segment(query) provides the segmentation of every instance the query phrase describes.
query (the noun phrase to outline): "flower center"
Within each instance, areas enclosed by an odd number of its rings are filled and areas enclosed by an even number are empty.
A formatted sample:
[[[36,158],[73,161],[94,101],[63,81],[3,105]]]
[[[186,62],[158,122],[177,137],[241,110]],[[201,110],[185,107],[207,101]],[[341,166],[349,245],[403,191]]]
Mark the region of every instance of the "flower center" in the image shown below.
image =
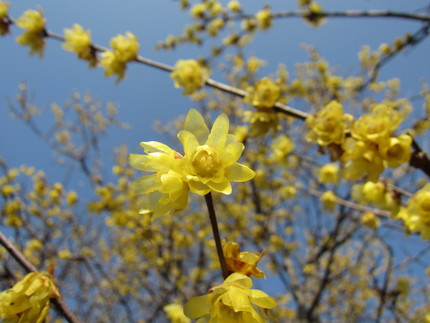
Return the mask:
[[[216,150],[211,147],[205,145],[197,148],[197,150],[194,155],[192,159],[192,165],[195,171],[196,175],[201,177],[208,178],[213,177],[216,173],[220,166],[220,162]]]

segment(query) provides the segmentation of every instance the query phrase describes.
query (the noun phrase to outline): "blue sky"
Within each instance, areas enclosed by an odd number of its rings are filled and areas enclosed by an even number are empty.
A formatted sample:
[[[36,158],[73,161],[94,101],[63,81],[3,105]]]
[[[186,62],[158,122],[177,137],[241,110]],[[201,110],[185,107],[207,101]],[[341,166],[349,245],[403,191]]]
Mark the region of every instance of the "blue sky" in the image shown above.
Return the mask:
[[[31,134],[19,121],[8,119],[6,105],[8,101],[13,101],[20,82],[26,82],[37,105],[47,107],[54,102],[61,104],[72,95],[72,91],[87,92],[100,100],[117,102],[120,110],[119,118],[132,126],[132,131],[118,131],[107,135],[105,153],[110,154],[115,146],[125,143],[137,152],[137,142],[160,138],[151,128],[155,119],[170,120],[180,114],[184,115],[194,103],[181,95],[181,90],[175,89],[168,73],[141,65],[129,64],[127,79],[116,85],[113,78],[105,78],[101,69],[89,69],[86,63],[78,60],[74,54],[62,50],[59,41],[47,40],[44,58],[30,57],[26,49],[16,44],[15,38],[22,31],[12,26],[12,34],[0,39],[0,137],[0,155],[11,165],[30,164],[43,169],[54,165],[48,148]],[[48,29],[59,33],[77,23],[92,31],[94,42],[103,46],[108,46],[109,40],[118,34],[130,31],[136,34],[141,44],[140,55],[172,65],[179,59],[207,55],[209,47],[184,46],[172,52],[154,51],[155,43],[170,34],[180,34],[190,18],[187,12],[180,12],[178,2],[167,0],[138,1],[134,0],[116,1],[108,0],[76,1],[29,0],[25,1],[13,1],[11,5],[11,16],[16,18],[27,9],[34,9],[39,5],[45,11]],[[261,75],[274,73],[279,62],[286,64],[290,72],[294,72],[294,64],[308,60],[308,54],[299,46],[303,43],[315,45],[322,56],[338,69],[340,74],[356,73],[359,69],[357,54],[362,45],[367,44],[376,49],[381,42],[391,42],[408,31],[413,32],[419,28],[419,23],[396,19],[331,19],[319,29],[312,28],[298,18],[278,21],[269,32],[259,33],[247,51],[268,61]],[[418,94],[421,81],[429,81],[430,63],[428,56],[430,45],[428,41],[398,56],[381,72],[381,79],[399,77],[402,81],[402,93],[406,96]],[[428,5],[427,1],[381,0],[348,1],[339,0],[335,1],[319,1],[326,10],[359,9],[384,9],[413,11]],[[297,9],[295,0],[288,2],[275,0],[270,2],[273,11]],[[245,9],[254,12],[263,6],[265,1],[243,1]]]

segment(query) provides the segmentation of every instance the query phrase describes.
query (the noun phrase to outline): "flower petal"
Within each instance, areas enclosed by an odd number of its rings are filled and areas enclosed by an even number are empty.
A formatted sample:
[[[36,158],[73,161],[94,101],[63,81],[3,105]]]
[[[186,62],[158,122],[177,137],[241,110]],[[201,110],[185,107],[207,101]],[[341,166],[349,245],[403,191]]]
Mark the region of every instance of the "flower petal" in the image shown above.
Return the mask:
[[[244,145],[243,144],[238,142],[234,142],[227,145],[221,157],[222,160],[224,165],[227,166],[234,164],[240,157],[244,149]]]
[[[184,130],[182,130],[177,135],[183,146],[184,150],[184,155],[190,158],[193,153],[199,145],[199,143],[194,134],[188,131]]]
[[[189,187],[191,192],[195,193],[201,196],[203,196],[210,192],[210,188],[206,185],[199,181],[191,180],[188,183]]]
[[[210,133],[208,137],[206,144],[218,150],[221,150],[225,145],[227,139],[229,127],[229,120],[226,114],[220,114],[222,115],[218,116],[214,123]]]
[[[275,299],[269,296],[265,293],[263,291],[254,289],[255,290],[249,290],[248,293],[249,298],[252,303],[260,307],[271,309],[277,306],[277,303]]]
[[[200,145],[206,144],[205,143],[209,134],[209,130],[203,118],[203,117],[197,110],[191,109],[188,113],[185,121],[185,125],[184,129],[192,133],[193,133]]]
[[[211,296],[210,294],[206,294],[206,295],[194,297],[184,305],[184,313],[187,317],[192,318],[198,318],[205,315],[209,313],[211,302],[210,303]]]
[[[137,194],[144,194],[152,192],[161,188],[161,182],[159,181],[159,177],[156,173],[152,175],[148,175],[137,178],[133,183],[133,187]]]
[[[240,182],[244,182],[254,178],[255,174],[255,172],[248,167],[242,164],[236,163],[227,168],[225,174],[229,181]]]
[[[168,146],[162,143],[154,141],[150,141],[148,142],[142,142],[141,141],[140,146],[143,147],[146,153],[159,152],[164,152],[168,154],[174,155],[174,150],[172,149]]]
[[[207,186],[208,186],[213,190],[227,195],[231,194],[232,190],[232,188],[230,182],[225,178],[226,179],[218,183],[213,181],[211,181],[207,182]]]

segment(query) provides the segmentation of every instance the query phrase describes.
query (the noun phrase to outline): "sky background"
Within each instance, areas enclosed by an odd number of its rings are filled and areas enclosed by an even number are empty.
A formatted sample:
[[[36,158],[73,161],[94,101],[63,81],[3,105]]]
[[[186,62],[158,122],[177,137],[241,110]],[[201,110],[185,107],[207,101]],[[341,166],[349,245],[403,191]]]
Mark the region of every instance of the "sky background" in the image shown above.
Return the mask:
[[[28,49],[17,44],[15,39],[22,31],[13,25],[10,35],[0,38],[0,155],[11,168],[24,164],[44,170],[52,181],[62,181],[63,169],[57,165],[49,147],[39,139],[19,120],[10,119],[7,104],[14,101],[21,81],[26,83],[34,103],[38,106],[48,108],[54,102],[61,106],[74,92],[87,93],[105,102],[114,101],[120,109],[118,119],[131,125],[131,130],[117,130],[107,133],[102,151],[107,166],[112,163],[114,147],[124,144],[128,145],[131,152],[139,153],[139,141],[161,140],[161,136],[153,130],[154,120],[168,121],[185,114],[195,105],[189,98],[183,96],[181,90],[175,88],[168,73],[138,64],[129,64],[126,79],[116,85],[115,78],[105,78],[101,68],[90,69],[72,53],[64,51],[58,41],[48,39],[43,60],[28,54]],[[73,0],[28,0],[24,1],[11,1],[10,15],[17,19],[26,9],[35,9],[38,5],[44,10],[48,29],[61,35],[64,28],[70,28],[75,22],[91,30],[94,43],[108,48],[111,37],[130,31],[136,35],[140,42],[140,55],[173,66],[178,59],[194,58],[209,54],[210,46],[199,47],[186,45],[172,51],[154,51],[155,44],[170,34],[179,35],[186,24],[191,21],[189,13],[180,11],[178,3],[170,0]],[[274,73],[281,62],[286,65],[290,73],[294,75],[294,64],[308,61],[308,53],[301,48],[302,43],[315,45],[320,54],[342,75],[355,74],[359,71],[358,51],[366,44],[375,50],[383,42],[392,43],[396,37],[402,36],[407,32],[414,32],[421,26],[417,22],[395,19],[355,19],[333,18],[318,29],[312,28],[301,19],[294,18],[286,20],[277,20],[270,31],[257,34],[254,41],[248,48],[248,52],[268,62],[261,72],[260,77]],[[408,97],[418,94],[423,81],[430,82],[430,38],[412,50],[408,50],[396,57],[380,72],[380,79],[400,78],[402,95]],[[429,5],[428,1],[382,0],[366,0],[358,1],[333,0],[318,2],[327,10],[360,9],[384,9],[413,12]],[[256,12],[269,2],[273,12],[280,10],[297,10],[296,1],[267,1],[249,0],[242,2],[246,12]],[[422,101],[413,106],[418,112],[422,110]],[[430,151],[428,140],[423,147],[425,151]],[[49,118],[40,120],[48,126]],[[215,73],[215,80],[220,80]]]
[[[14,41],[22,31],[13,25],[10,35],[0,38],[0,154],[10,166],[17,166],[23,163],[41,168],[54,166],[52,156],[47,146],[32,135],[20,121],[8,119],[7,102],[14,101],[20,82],[26,82],[36,105],[47,108],[54,102],[61,105],[71,96],[73,91],[86,92],[105,102],[113,100],[119,107],[119,119],[132,125],[132,131],[116,131],[107,135],[105,149],[107,154],[117,145],[125,143],[137,152],[138,142],[160,138],[153,130],[154,119],[166,121],[185,114],[194,103],[182,95],[180,89],[175,89],[168,73],[138,64],[129,64],[126,79],[116,85],[114,78],[105,78],[101,68],[90,69],[72,53],[63,50],[59,42],[48,38],[43,59],[28,55],[28,50]],[[16,19],[26,10],[40,6],[45,13],[48,29],[60,34],[76,22],[91,30],[94,43],[107,47],[111,38],[127,31],[133,32],[140,39],[140,55],[171,65],[179,59],[186,59],[208,54],[210,46],[201,47],[186,45],[174,51],[154,51],[155,44],[170,34],[179,35],[190,20],[189,14],[179,10],[179,3],[168,0],[126,0],[122,1],[102,0],[76,0],[72,1],[48,0],[11,1],[10,15]],[[262,71],[261,76],[274,73],[279,63],[285,64],[290,73],[294,73],[294,64],[308,61],[308,55],[299,45],[304,43],[314,45],[320,53],[333,67],[337,67],[340,75],[355,74],[359,69],[357,53],[365,43],[376,49],[381,42],[391,43],[397,37],[418,30],[420,23],[396,19],[331,19],[318,29],[312,28],[299,18],[277,20],[270,31],[257,34],[254,41],[248,48],[248,52],[266,60],[268,64]],[[381,73],[381,80],[396,77],[401,78],[402,94],[408,96],[418,94],[422,80],[429,82],[430,70],[430,42],[426,41],[412,50],[406,51],[393,60]],[[413,12],[428,5],[428,1],[381,0],[349,1],[340,0],[336,1],[319,1],[325,10],[362,9],[385,9]],[[297,10],[296,1],[269,1],[273,12],[280,10]],[[242,1],[246,12],[255,12],[263,7],[266,1]],[[55,166],[51,169],[55,177]]]

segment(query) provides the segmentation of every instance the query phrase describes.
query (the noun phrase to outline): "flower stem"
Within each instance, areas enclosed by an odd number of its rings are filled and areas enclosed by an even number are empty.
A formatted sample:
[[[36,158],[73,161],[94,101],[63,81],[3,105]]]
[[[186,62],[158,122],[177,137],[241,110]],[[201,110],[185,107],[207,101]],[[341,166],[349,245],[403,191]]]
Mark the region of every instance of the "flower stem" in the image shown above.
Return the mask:
[[[214,237],[215,242],[219,261],[220,263],[221,268],[223,277],[225,279],[229,276],[229,272],[227,268],[227,266],[224,255],[220,236],[217,222],[216,215],[213,203],[211,192],[210,192],[204,196],[207,206],[210,220]]]

